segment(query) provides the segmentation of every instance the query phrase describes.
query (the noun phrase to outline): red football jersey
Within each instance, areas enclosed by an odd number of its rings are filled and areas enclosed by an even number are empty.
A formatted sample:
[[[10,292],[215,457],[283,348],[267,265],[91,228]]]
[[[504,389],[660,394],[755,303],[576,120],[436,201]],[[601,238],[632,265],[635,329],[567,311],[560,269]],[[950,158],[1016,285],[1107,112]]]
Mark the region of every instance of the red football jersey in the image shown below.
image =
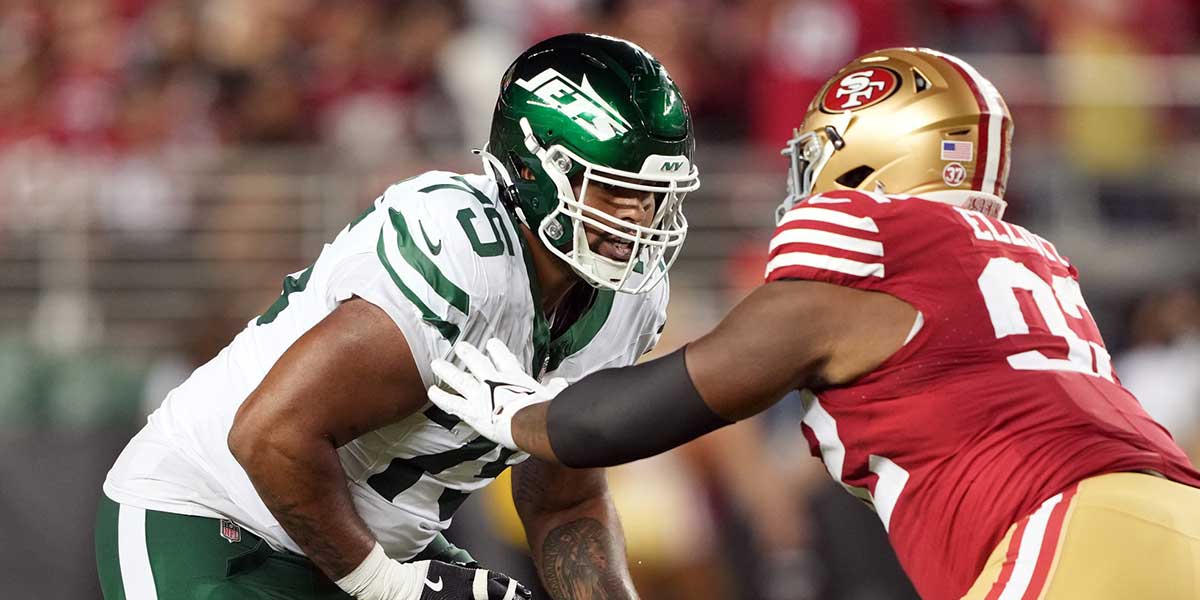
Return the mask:
[[[1200,487],[1200,476],[1164,428],[1152,420],[1115,376],[1098,329],[1081,296],[1075,268],[1048,241],[1020,227],[969,210],[915,198],[853,192],[834,192],[811,197],[786,213],[771,242],[766,280],[807,279],[887,293],[910,303],[921,314],[907,343],[875,370],[852,384],[805,395],[804,433],[835,479],[878,511],[900,561],[922,598],[959,599],[969,588],[1009,526],[1076,481],[1111,471],[1153,470],[1182,483]]]

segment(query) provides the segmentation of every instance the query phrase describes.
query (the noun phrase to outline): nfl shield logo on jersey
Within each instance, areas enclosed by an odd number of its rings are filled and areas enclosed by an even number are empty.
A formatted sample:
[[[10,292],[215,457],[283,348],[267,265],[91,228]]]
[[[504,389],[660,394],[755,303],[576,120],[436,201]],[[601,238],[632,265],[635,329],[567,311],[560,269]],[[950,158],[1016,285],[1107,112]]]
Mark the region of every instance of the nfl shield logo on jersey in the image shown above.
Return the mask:
[[[241,541],[241,527],[229,519],[220,519],[220,535],[230,543],[236,543]]]

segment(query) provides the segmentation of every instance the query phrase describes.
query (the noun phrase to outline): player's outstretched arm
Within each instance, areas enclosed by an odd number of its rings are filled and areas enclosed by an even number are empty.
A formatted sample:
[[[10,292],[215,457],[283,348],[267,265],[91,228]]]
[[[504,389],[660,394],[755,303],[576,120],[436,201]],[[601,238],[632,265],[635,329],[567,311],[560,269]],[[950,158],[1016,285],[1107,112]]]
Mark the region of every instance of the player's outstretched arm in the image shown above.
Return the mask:
[[[530,392],[513,394],[511,385],[499,388],[478,385],[478,379],[446,363],[435,364],[435,369],[462,397],[431,390],[430,398],[440,406],[505,437],[514,446],[543,459],[575,467],[612,466],[663,452],[727,424],[765,410],[793,388],[816,388],[850,382],[875,368],[902,346],[918,314],[910,305],[890,295],[811,281],[775,281],[759,287],[709,333],[676,353],[634,366],[596,372],[564,390],[530,388]]]
[[[623,535],[617,514],[609,495],[603,470],[594,469],[575,470],[531,458],[513,469],[513,500],[524,525],[534,561],[546,590],[554,600],[610,599],[617,600],[638,598],[628,572]]]

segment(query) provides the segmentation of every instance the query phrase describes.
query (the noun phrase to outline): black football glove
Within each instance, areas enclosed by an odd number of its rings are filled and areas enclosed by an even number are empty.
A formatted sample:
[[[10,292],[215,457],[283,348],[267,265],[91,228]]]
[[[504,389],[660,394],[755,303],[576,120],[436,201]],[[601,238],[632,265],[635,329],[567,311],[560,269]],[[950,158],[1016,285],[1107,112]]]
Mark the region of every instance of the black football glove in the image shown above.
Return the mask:
[[[428,568],[424,580],[420,600],[529,600],[532,594],[529,590],[515,580],[501,573],[487,570],[477,563],[465,563],[457,564],[438,561],[428,561]]]

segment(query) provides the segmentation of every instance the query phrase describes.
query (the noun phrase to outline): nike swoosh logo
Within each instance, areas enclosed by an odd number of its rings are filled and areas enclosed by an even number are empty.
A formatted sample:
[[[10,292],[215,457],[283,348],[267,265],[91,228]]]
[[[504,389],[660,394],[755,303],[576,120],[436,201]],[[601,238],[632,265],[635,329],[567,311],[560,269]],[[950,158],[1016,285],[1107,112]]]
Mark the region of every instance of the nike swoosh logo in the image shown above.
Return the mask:
[[[436,582],[429,580],[427,577],[424,582],[425,586],[434,592],[440,592],[443,588],[443,582],[441,577],[439,576]]]
[[[423,222],[419,222],[419,228],[427,246],[430,250],[431,254],[435,256],[440,254],[443,245],[442,241],[439,241],[436,246],[431,241],[423,226]]]
[[[485,380],[494,396],[495,390],[502,388],[508,388],[511,392],[524,395],[532,395],[534,391],[520,386],[499,382],[489,380]]]
[[[495,393],[497,389],[505,388],[513,393],[525,395],[532,395],[534,391],[511,384],[489,380],[483,380],[489,387],[491,394],[492,410],[494,414],[496,410]]]

